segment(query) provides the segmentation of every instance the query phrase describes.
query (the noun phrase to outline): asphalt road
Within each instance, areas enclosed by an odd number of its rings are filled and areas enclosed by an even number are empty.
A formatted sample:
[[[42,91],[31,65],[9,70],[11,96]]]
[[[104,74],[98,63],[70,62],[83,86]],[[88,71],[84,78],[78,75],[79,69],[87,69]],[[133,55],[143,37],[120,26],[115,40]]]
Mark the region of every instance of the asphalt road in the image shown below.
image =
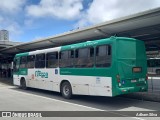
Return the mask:
[[[34,89],[22,90],[14,86],[11,86],[0,83],[0,111],[106,111],[114,115],[114,111],[160,111],[160,103],[156,102],[143,101],[141,100],[130,99],[119,97],[114,97],[112,98],[108,97],[104,97],[84,96],[74,96],[74,98],[70,100],[67,100],[61,97],[62,96],[58,93],[53,92],[49,91]],[[118,119],[128,120],[128,118],[135,120],[135,119],[144,120],[150,120],[152,119],[157,120],[160,118],[154,117],[155,118],[147,117],[124,117],[126,113],[122,113]],[[95,119],[97,120],[101,119],[105,119],[107,118],[100,117],[95,117],[91,120]],[[76,119],[72,117],[68,117],[67,120],[74,120]],[[80,117],[81,118],[76,118],[77,119],[88,120],[88,118],[84,118]],[[114,118],[107,117],[108,120],[109,119],[117,119],[117,117],[112,117]],[[54,118],[58,120],[61,118],[57,117],[59,118]],[[48,118],[46,119],[50,119],[52,118]]]

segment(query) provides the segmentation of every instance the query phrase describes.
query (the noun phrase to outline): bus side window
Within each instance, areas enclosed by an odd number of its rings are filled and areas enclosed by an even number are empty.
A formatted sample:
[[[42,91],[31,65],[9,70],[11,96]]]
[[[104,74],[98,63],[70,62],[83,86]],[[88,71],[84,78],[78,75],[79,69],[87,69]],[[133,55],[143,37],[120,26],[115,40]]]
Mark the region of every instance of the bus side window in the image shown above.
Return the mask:
[[[46,67],[49,68],[54,68],[58,67],[58,52],[54,52],[50,53],[47,53],[46,58]]]
[[[45,54],[37,54],[36,57],[35,64],[35,68],[45,68]]]
[[[90,47],[91,48],[87,48],[77,49],[75,52],[75,66],[77,67],[84,68],[85,66],[85,68],[92,67],[93,67],[94,63],[94,48]]]
[[[27,56],[27,68],[34,68],[35,66],[35,55],[29,55],[31,56]]]
[[[60,65],[58,65],[62,68],[63,67],[67,68],[70,68],[74,67],[74,50],[69,50],[71,51],[64,51],[60,52],[60,56],[59,61]]]
[[[97,46],[96,49],[96,67],[107,67],[111,66],[111,46],[109,45],[100,45],[102,46]]]
[[[27,62],[27,58],[28,57],[24,56],[20,58],[20,68],[26,68]]]

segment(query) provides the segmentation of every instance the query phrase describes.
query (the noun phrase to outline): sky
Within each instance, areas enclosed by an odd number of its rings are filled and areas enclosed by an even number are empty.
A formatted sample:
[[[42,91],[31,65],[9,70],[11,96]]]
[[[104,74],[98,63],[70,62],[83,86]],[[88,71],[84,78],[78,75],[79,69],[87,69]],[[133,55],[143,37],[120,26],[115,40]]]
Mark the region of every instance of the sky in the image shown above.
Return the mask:
[[[160,0],[0,0],[0,30],[5,29],[9,31],[10,36],[9,36],[11,41],[23,42],[27,42],[36,40],[52,36],[76,29],[78,28],[82,28],[104,22],[114,19],[129,15],[156,8],[160,6]]]

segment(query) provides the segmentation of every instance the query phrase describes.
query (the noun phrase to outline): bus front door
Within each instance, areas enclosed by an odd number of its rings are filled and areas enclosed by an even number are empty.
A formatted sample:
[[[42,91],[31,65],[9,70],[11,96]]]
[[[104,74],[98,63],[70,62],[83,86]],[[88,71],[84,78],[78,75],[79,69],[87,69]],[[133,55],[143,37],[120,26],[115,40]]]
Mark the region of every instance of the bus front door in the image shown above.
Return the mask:
[[[20,81],[19,72],[20,62],[20,58],[16,58],[14,61],[13,72],[13,77],[14,81],[13,79],[15,85],[20,85]]]

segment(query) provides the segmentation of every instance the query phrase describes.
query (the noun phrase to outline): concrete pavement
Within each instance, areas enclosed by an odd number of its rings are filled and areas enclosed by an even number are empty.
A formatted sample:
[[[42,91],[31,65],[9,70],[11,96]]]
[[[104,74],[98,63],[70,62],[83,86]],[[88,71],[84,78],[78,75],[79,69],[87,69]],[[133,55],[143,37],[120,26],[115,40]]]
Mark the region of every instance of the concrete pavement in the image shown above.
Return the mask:
[[[152,102],[139,100],[122,98],[120,97],[116,97],[112,98],[108,97],[104,97],[84,96],[75,96],[73,99],[69,100],[63,99],[59,93],[52,92],[50,91],[40,90],[36,89],[22,90],[14,86],[8,85],[9,84],[0,83],[0,111],[99,111],[103,110],[108,111],[160,111],[160,103],[158,102]],[[144,117],[124,117],[123,120],[134,119],[144,120]],[[102,118],[93,117],[92,119],[98,120],[105,119],[105,118],[100,117]],[[147,120],[153,119],[155,120],[159,118],[145,118]],[[76,119],[89,120],[86,118],[82,119],[84,118],[80,117],[82,118],[76,118]],[[72,118],[72,117],[69,119],[70,118],[66,118],[64,119],[71,120],[75,118]],[[117,117],[113,118],[108,118],[107,116],[107,119],[116,119],[118,118]],[[120,117],[117,119],[120,119],[122,119]],[[56,118],[57,120],[61,118]],[[46,118],[49,119],[51,118]]]

